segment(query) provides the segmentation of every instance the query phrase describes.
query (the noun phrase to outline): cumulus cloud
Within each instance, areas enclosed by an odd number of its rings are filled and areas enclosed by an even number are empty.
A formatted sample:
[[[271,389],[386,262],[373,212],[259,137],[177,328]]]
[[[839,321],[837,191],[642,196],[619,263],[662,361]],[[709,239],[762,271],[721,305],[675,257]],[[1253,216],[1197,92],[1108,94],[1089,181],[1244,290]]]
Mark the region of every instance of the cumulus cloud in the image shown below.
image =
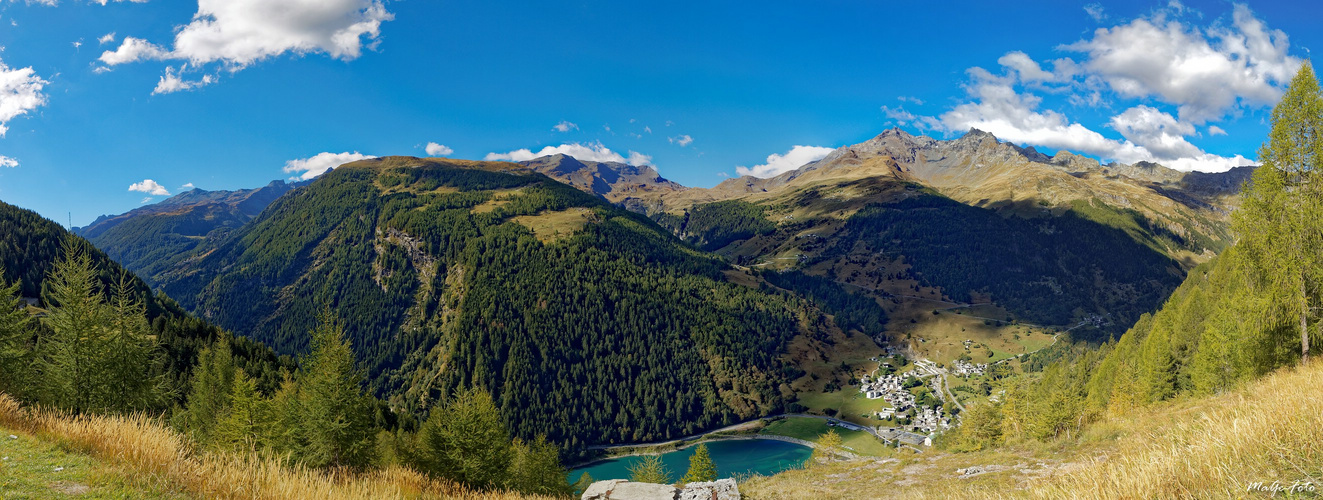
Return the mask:
[[[283,2],[264,0],[198,0],[198,9],[189,24],[177,27],[172,50],[138,38],[126,37],[117,50],[104,52],[99,60],[109,66],[144,60],[168,59],[184,60],[196,67],[214,63],[220,64],[233,72],[262,60],[288,53],[299,55],[323,53],[337,59],[350,60],[358,58],[365,47],[371,49],[379,42],[381,24],[394,18],[380,0],[331,0]]]
[[[628,158],[608,149],[601,142],[587,144],[568,143],[557,146],[548,146],[535,153],[528,149],[520,149],[504,153],[488,153],[483,159],[487,161],[513,161],[518,162],[531,160],[536,158],[558,154],[564,154],[583,161],[610,162],[625,163],[636,166],[647,165],[651,164],[651,157],[647,155],[633,151],[628,151]]]
[[[45,85],[49,82],[37,76],[31,67],[21,68],[11,68],[0,60],[0,137],[4,137],[8,129],[7,125],[10,120],[34,110],[47,103],[47,97],[42,91]]]
[[[425,147],[425,152],[430,156],[446,156],[451,154],[455,151],[453,149],[444,145],[433,142],[429,142]]]
[[[376,156],[361,154],[357,152],[347,152],[337,153],[323,152],[311,157],[287,161],[282,171],[289,173],[303,172],[297,179],[304,180],[312,179],[346,163],[367,159],[376,158]]]
[[[1123,163],[1152,161],[1180,170],[1222,171],[1254,162],[1241,155],[1223,156],[1208,153],[1188,140],[1199,133],[1196,128],[1247,109],[1273,105],[1302,61],[1288,55],[1286,34],[1267,28],[1246,6],[1236,5],[1230,25],[1218,22],[1205,29],[1178,20],[1188,10],[1176,3],[1149,16],[1095,31],[1090,38],[1057,48],[1086,54],[1082,63],[1066,58],[1050,61],[1050,70],[1022,51],[1010,51],[998,59],[998,73],[978,67],[968,69],[969,80],[964,86],[969,98],[936,117],[918,116],[901,108],[881,107],[886,116],[897,123],[952,133],[978,128],[1010,142],[1077,152]],[[1057,94],[1074,106],[1104,110],[1119,102],[1140,101],[1110,117],[1106,125],[1123,138],[1111,138],[1043,105],[1043,93]],[[1223,128],[1208,124],[1209,136],[1227,134]],[[1089,13],[1102,19],[1101,9]]]
[[[820,159],[826,156],[835,149],[826,147],[795,145],[786,154],[771,154],[766,159],[766,163],[752,167],[736,166],[736,173],[742,176],[772,177],[798,168],[806,164]]]
[[[13,168],[19,166],[19,162],[14,158],[6,156],[0,155],[0,167],[5,168]]]
[[[676,144],[682,147],[686,147],[693,142],[693,138],[687,134],[674,137],[668,137],[668,141],[674,144]]]
[[[113,51],[104,51],[98,60],[107,65],[111,66],[144,60],[160,60],[169,57],[169,51],[162,47],[151,43],[143,39],[131,37],[126,37],[118,48]],[[107,36],[113,37],[113,33]]]
[[[98,38],[97,39],[98,43],[103,45],[108,43],[112,43],[116,38],[116,32],[111,32]]]
[[[181,76],[183,69],[182,67],[177,73],[172,67],[167,67],[165,74],[161,76],[159,82],[152,92],[152,95],[173,93],[174,92],[190,90],[214,83],[216,81],[216,77],[212,75],[204,75],[201,79],[195,80],[184,80]]]
[[[553,126],[553,130],[564,133],[573,130],[577,130],[580,128],[575,124],[564,120]]]
[[[194,189],[197,187],[192,183],[190,182],[185,184],[180,187],[180,189],[185,191]]]
[[[166,196],[170,195],[169,191],[157,182],[151,179],[146,179],[140,182],[131,184],[128,188],[128,191],[133,192],[142,192],[154,196]]]
[[[1068,45],[1064,49],[1088,54],[1085,68],[1099,76],[1118,94],[1135,98],[1154,97],[1178,106],[1180,119],[1197,125],[1224,116],[1241,101],[1256,105],[1271,105],[1280,98],[1283,87],[1300,67],[1302,60],[1287,54],[1289,44],[1287,35],[1279,30],[1269,30],[1243,3],[1234,7],[1232,26],[1203,29],[1158,15],[1152,18],[1139,18],[1127,24],[1097,30],[1092,38]]]

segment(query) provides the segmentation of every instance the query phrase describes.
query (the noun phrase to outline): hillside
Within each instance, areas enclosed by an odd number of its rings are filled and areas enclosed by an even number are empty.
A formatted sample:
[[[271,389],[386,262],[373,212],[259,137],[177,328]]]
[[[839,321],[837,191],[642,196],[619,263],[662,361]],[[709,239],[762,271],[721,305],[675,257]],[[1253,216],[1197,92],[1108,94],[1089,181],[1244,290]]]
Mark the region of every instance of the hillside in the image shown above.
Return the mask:
[[[86,227],[73,229],[75,233],[89,240],[109,256],[153,284],[156,276],[173,265],[184,255],[201,246],[206,247],[213,244],[258,215],[272,202],[280,196],[303,183],[290,184],[283,181],[275,181],[261,188],[230,191],[207,191],[195,188],[154,204],[145,206],[117,216],[101,216]]]
[[[991,450],[971,453],[899,453],[891,458],[834,462],[772,476],[751,478],[739,484],[742,494],[751,499],[884,498],[1251,498],[1272,496],[1275,483],[1279,494],[1294,485],[1318,484],[1318,464],[1323,458],[1323,400],[1312,393],[1323,381],[1323,364],[1313,363],[1304,367],[1284,369],[1220,395],[1183,399],[1112,416],[1077,436],[1048,443],[1018,442]],[[1311,489],[1303,494],[1286,498],[1313,498]]]
[[[163,273],[163,289],[187,308],[220,325],[269,344],[284,354],[301,352],[317,313],[328,308],[343,321],[374,392],[398,407],[421,413],[442,397],[469,386],[486,387],[522,437],[541,434],[572,449],[583,445],[665,439],[782,410],[793,397],[787,382],[802,374],[784,358],[787,343],[797,337],[826,335],[832,321],[792,295],[761,293],[754,283],[732,283],[725,263],[688,247],[645,218],[513,163],[389,157],[345,165],[286,195],[215,248]]]
[[[1081,325],[1072,336],[1100,340],[1120,333],[1144,313],[1154,310],[1181,281],[1186,271],[1223,249],[1229,240],[1227,212],[1238,203],[1237,191],[1252,169],[1244,168],[1223,174],[1184,174],[1155,164],[1105,165],[1064,152],[1050,158],[1030,148],[1020,148],[975,130],[956,140],[940,141],[894,129],[864,143],[838,149],[821,160],[775,177],[730,179],[711,189],[692,189],[655,197],[653,218],[699,248],[726,255],[739,264],[766,269],[796,269],[835,280],[856,291],[874,296],[892,312],[891,338],[908,338],[925,317],[911,312],[987,302],[1007,310],[1010,318],[1064,329]]]
[[[93,264],[98,270],[103,294],[108,292],[121,273],[127,272],[121,266],[87,241],[71,234],[58,224],[30,211],[0,202],[0,264],[5,282],[20,281],[20,294],[40,307],[45,306],[43,295],[43,282],[61,255],[61,241],[73,237],[76,246],[89,253]],[[130,280],[139,300],[143,302],[153,333],[160,341],[165,351],[166,371],[171,375],[175,390],[182,390],[201,349],[222,333],[220,329],[196,318],[170,299],[156,294],[141,280],[130,274]],[[279,384],[281,367],[292,367],[290,359],[280,359],[263,345],[243,339],[236,339],[234,347],[241,364],[257,379],[263,390],[271,391]]]

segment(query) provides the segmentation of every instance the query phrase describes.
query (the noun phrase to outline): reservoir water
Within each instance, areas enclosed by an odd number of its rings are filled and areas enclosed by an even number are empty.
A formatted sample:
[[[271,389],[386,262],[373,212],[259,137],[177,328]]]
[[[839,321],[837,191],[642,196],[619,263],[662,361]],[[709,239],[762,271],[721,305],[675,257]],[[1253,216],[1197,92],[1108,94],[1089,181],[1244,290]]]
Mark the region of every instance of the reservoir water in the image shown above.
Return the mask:
[[[809,447],[782,441],[758,439],[718,441],[706,443],[712,459],[718,470],[719,478],[753,474],[770,475],[784,470],[802,467],[813,451]],[[597,462],[569,473],[570,482],[577,481],[584,472],[588,472],[594,480],[619,479],[629,479],[628,467],[642,459],[639,455]],[[674,481],[678,481],[688,469],[689,458],[694,452],[695,446],[659,455]]]

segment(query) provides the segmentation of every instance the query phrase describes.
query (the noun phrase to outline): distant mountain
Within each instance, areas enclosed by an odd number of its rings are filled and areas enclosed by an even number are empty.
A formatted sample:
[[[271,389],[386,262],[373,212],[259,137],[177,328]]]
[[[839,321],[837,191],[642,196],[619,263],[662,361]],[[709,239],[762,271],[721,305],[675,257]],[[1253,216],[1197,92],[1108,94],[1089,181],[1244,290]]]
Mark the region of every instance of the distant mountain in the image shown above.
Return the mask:
[[[609,201],[637,211],[644,211],[647,199],[687,190],[684,186],[661,177],[652,166],[637,166],[616,162],[581,161],[563,153],[520,162],[521,164],[547,176],[585,191],[598,195]]]
[[[138,208],[124,214],[113,216],[103,215],[87,226],[73,229],[75,233],[88,239],[108,255],[154,284],[159,274],[171,268],[182,258],[199,247],[217,242],[258,215],[272,202],[287,192],[308,182],[290,183],[278,180],[260,188],[230,191],[210,191],[195,189],[181,193],[158,203]]]
[[[614,185],[606,195],[623,191],[631,175],[656,179],[649,170],[616,165],[575,165],[561,158],[531,166],[512,163],[389,157],[346,164],[277,199],[259,216],[205,250],[200,248],[159,275],[165,291],[198,314],[286,353],[301,352],[318,313],[327,309],[344,322],[374,391],[399,408],[420,412],[459,388],[476,385],[490,390],[514,429],[527,438],[541,433],[573,450],[589,444],[666,439],[783,410],[794,397],[788,382],[804,374],[788,362],[785,349],[793,338],[823,336],[836,329],[832,320],[795,295],[761,290],[756,277],[736,272],[718,258],[692,249],[649,220],[535,171],[571,168],[559,173]],[[885,317],[875,303],[852,304],[847,297],[827,300],[835,310],[850,311],[852,324],[879,326]]]
[[[740,264],[775,269],[798,269],[868,291],[883,300],[901,302],[921,286],[937,286],[948,299],[959,302],[992,302],[1034,323],[1068,326],[1093,317],[1102,328],[1094,333],[1076,331],[1082,337],[1114,335],[1160,304],[1193,266],[1210,258],[1229,243],[1226,215],[1238,202],[1238,189],[1253,168],[1239,168],[1223,174],[1181,173],[1155,164],[1107,165],[1063,151],[1050,158],[1035,150],[1001,142],[990,134],[974,130],[957,140],[939,141],[893,129],[863,143],[837,149],[823,159],[771,178],[743,177],[726,181],[713,188],[679,191],[652,197],[653,218],[698,247],[724,254]],[[892,325],[891,337],[896,338],[907,325]]]

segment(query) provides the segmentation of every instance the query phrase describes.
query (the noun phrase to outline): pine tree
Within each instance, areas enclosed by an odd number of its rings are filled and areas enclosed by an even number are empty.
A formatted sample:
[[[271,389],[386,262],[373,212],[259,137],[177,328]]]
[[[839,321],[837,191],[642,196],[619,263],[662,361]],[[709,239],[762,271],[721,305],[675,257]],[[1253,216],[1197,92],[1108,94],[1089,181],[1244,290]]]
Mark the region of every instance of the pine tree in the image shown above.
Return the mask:
[[[213,434],[220,419],[230,408],[230,391],[234,384],[236,370],[228,337],[223,335],[199,354],[199,361],[193,371],[188,398],[182,417],[182,427],[190,433],[199,443],[211,443]]]
[[[373,416],[370,399],[363,393],[364,374],[356,368],[353,351],[345,337],[343,326],[328,312],[323,313],[319,325],[312,335],[311,351],[303,360],[299,385],[303,419],[301,423],[306,444],[301,455],[305,462],[313,467],[336,466],[364,467],[372,462],[376,451],[373,438]]]
[[[218,422],[213,434],[212,442],[220,448],[238,451],[255,452],[264,444],[262,436],[264,431],[270,424],[266,417],[268,403],[262,400],[257,390],[255,381],[246,375],[242,369],[237,369],[233,379],[233,384],[228,397],[229,402],[228,410]]]
[[[694,454],[690,456],[689,463],[689,467],[685,475],[680,481],[683,484],[695,482],[708,482],[716,480],[718,473],[715,465],[712,460],[708,449],[705,444],[699,444],[695,449]]]
[[[19,295],[21,283],[17,281],[11,284],[4,281],[5,270],[0,267],[0,391],[12,394],[25,388],[24,377],[28,370],[26,362],[30,354],[30,342],[33,336],[30,326],[31,321],[26,309],[26,304]]]
[[[104,406],[108,411],[124,412],[150,409],[158,406],[166,399],[167,383],[163,373],[161,352],[146,320],[145,307],[136,298],[130,277],[127,272],[122,272],[114,288],[110,328],[106,340],[105,356],[97,363],[100,369],[109,379]]]
[[[640,460],[628,467],[631,481],[637,482],[661,484],[669,484],[671,480],[671,473],[662,462],[659,456],[654,455],[650,455],[641,458]]]
[[[490,489],[502,485],[512,457],[510,437],[489,394],[479,388],[471,388],[460,393],[440,407],[434,408],[419,433],[419,468],[434,476],[449,479],[477,489]]]
[[[45,301],[50,307],[44,323],[51,328],[51,334],[44,337],[38,345],[38,367],[40,374],[36,380],[41,387],[42,400],[58,407],[80,413],[96,409],[106,388],[106,378],[96,367],[105,354],[106,326],[111,322],[110,311],[105,307],[97,270],[86,251],[70,237],[64,240],[61,259],[50,272],[45,282]]]
[[[526,443],[516,438],[512,446],[513,452],[508,474],[509,479],[506,486],[511,489],[527,494],[546,495],[567,495],[572,493],[573,486],[566,481],[566,470],[560,464],[558,448],[545,440],[545,436],[539,436],[536,440]]]
[[[1263,165],[1255,173],[1243,196],[1242,207],[1233,215],[1233,227],[1240,238],[1239,245],[1247,258],[1242,261],[1250,278],[1264,287],[1296,320],[1302,362],[1308,358],[1310,342],[1310,321],[1319,306],[1320,288],[1323,284],[1323,257],[1318,250],[1323,244],[1323,200],[1320,173],[1323,169],[1323,96],[1310,64],[1305,62],[1293,79],[1279,103],[1273,110],[1269,140],[1259,151],[1259,158]]]

